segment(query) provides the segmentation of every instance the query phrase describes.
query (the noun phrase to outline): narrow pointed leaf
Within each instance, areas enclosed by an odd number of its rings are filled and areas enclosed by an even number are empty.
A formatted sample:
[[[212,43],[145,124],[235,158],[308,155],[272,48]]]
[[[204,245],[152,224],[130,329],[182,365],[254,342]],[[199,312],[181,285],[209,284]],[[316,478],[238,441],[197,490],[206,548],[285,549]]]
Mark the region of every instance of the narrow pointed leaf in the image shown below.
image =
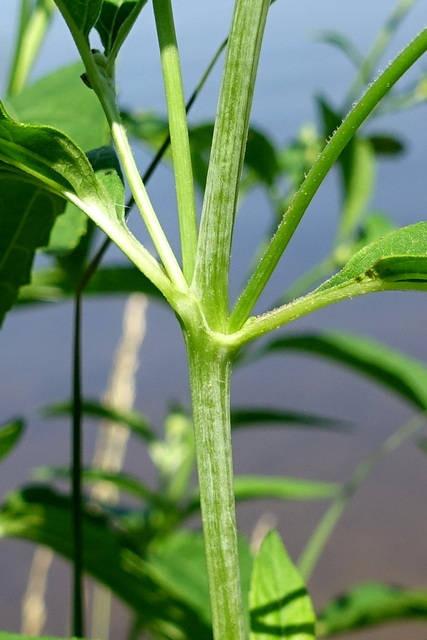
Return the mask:
[[[211,640],[211,633],[209,628],[189,606],[166,590],[148,575],[143,561],[126,542],[123,532],[117,531],[111,523],[102,516],[90,514],[85,510],[83,518],[83,542],[85,570],[96,579],[104,584],[119,598],[134,610],[144,621],[148,629],[152,625],[157,629],[164,627],[172,628],[175,635],[169,637],[184,637],[188,640]],[[31,486],[10,495],[0,511],[0,537],[19,537],[47,546],[70,561],[73,556],[71,502],[69,498],[44,487]]]
[[[357,586],[353,589],[339,596],[324,607],[318,615],[318,637],[329,637],[392,622],[405,622],[427,619],[427,589],[413,589],[380,583],[370,583]]]
[[[83,415],[97,420],[101,419],[121,424],[129,428],[146,442],[150,443],[156,441],[157,439],[147,419],[141,414],[133,410],[128,410],[118,409],[101,404],[97,401],[87,399],[82,402],[82,409]],[[45,414],[49,417],[53,417],[71,415],[73,408],[71,403],[62,403],[61,404],[51,405],[45,409]]]
[[[293,501],[300,501],[331,499],[335,497],[339,489],[339,485],[334,483],[306,480],[297,478],[262,476],[234,476],[234,493],[236,501],[240,501],[270,499],[275,499]],[[186,508],[186,514],[189,515],[199,510],[200,506],[199,494],[197,490]]]
[[[237,501],[273,498],[287,500],[306,500],[329,499],[333,498],[337,493],[340,486],[334,483],[314,481],[295,478],[264,476],[236,476],[234,480],[234,485],[235,497]]]
[[[108,295],[125,295],[136,292],[140,292],[153,297],[158,301],[165,301],[159,290],[135,266],[107,267],[98,269],[85,288],[85,295],[103,296]],[[68,299],[74,295],[78,283],[75,278],[71,278],[65,270],[56,267],[45,269],[38,269],[32,273],[31,284],[23,286],[19,291],[18,304],[22,305],[40,302],[57,301]]]
[[[9,171],[7,167],[1,163],[0,170],[0,224],[2,231],[0,235],[0,327],[6,314],[16,301],[20,287],[30,281],[30,276],[36,249],[47,245],[49,241],[49,235],[56,218],[63,210],[65,202],[62,198],[45,190],[42,185],[35,184],[28,180],[26,175],[18,171]]]
[[[321,332],[317,333],[298,333],[271,341],[259,353],[264,355],[268,353],[277,353],[289,351],[299,351],[311,355],[320,356],[350,368],[356,372],[372,379],[414,406],[418,409],[427,410],[427,367],[423,362],[407,356],[396,350],[373,340],[356,335],[339,332]]]
[[[231,423],[233,429],[251,426],[259,426],[260,424],[277,425],[304,426],[332,430],[343,430],[350,424],[341,420],[291,411],[286,411],[277,409],[254,407],[246,407],[242,409],[232,409],[231,414]]]
[[[16,419],[0,425],[0,460],[6,457],[14,448],[21,438],[24,430],[24,423],[21,419]]]
[[[84,482],[93,483],[103,482],[104,483],[109,483],[119,490],[135,497],[144,502],[156,507],[160,507],[171,510],[171,506],[169,502],[156,493],[137,478],[123,473],[117,473],[95,468],[82,469],[82,478]],[[72,474],[70,469],[66,467],[38,467],[33,471],[34,479],[38,482],[46,482],[56,480],[70,479]]]
[[[254,562],[250,595],[251,640],[315,640],[315,617],[310,599],[303,581],[284,548],[279,536],[275,531],[270,531],[263,541]]]

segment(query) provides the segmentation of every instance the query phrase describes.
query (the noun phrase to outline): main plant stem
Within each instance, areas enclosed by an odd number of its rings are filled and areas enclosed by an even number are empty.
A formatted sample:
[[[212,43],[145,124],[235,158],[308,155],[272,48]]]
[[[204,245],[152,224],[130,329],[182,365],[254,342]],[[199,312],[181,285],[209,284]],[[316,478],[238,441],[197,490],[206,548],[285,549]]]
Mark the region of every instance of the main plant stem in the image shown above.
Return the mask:
[[[187,342],[193,411],[202,517],[211,603],[214,640],[244,640],[244,631],[238,559],[236,522],[233,481],[230,417],[230,355],[227,350],[213,342],[210,337],[200,333],[196,335],[186,335]]]

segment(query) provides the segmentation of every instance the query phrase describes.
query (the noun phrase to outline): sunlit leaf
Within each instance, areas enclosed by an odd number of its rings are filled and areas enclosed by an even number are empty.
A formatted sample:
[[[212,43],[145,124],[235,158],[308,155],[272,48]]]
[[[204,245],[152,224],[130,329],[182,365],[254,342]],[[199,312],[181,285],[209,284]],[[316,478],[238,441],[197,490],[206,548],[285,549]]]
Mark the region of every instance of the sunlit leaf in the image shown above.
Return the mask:
[[[316,289],[315,293],[329,292],[335,288],[341,291],[348,287],[349,297],[383,289],[414,289],[423,290],[427,289],[427,222],[421,222],[397,230],[368,245],[353,256],[341,271]]]
[[[303,581],[284,548],[279,536],[275,531],[270,531],[264,539],[254,562],[250,595],[250,607],[251,629],[250,640],[315,640],[315,617],[310,599]]]
[[[371,378],[417,408],[423,410],[427,410],[427,366],[422,362],[403,354],[399,351],[375,341],[357,335],[340,332],[320,332],[316,333],[297,333],[274,340],[268,343],[260,350],[259,354],[278,353],[289,351],[303,352],[309,355],[320,356],[347,367],[358,373]]]
[[[21,419],[16,419],[0,425],[0,460],[6,457],[13,449],[22,437],[24,429],[24,423]]]
[[[76,63],[57,70],[26,87],[22,91],[10,98],[9,103],[15,119],[25,123],[48,125],[56,128],[68,135],[85,151],[100,147],[108,142],[109,136],[108,126],[97,96],[85,86],[81,79],[84,69],[82,63]],[[67,203],[65,212],[55,223],[50,237],[49,248],[51,252],[71,251],[77,244],[81,236],[86,232],[88,219],[86,215],[73,204]]]
[[[208,627],[190,607],[179,598],[169,592],[147,574],[145,562],[127,545],[124,531],[117,531],[112,524],[102,516],[90,514],[85,510],[83,520],[83,535],[84,565],[86,571],[96,579],[104,584],[120,599],[135,611],[144,621],[148,629],[152,626],[157,629],[167,626],[175,635],[169,637],[184,637],[189,640],[211,640],[211,632]],[[72,521],[71,499],[47,488],[34,486],[11,494],[0,511],[0,537],[20,537],[47,546],[69,560],[73,558]]]
[[[16,301],[20,287],[30,281],[30,276],[36,249],[48,245],[49,235],[56,218],[63,210],[66,201],[56,195],[45,190],[41,184],[34,184],[26,175],[19,171],[9,171],[7,166],[1,163],[0,168],[0,225],[2,231],[0,235],[0,327],[6,314]]]
[[[318,615],[318,624],[317,629],[319,637],[328,637],[391,622],[417,621],[427,618],[427,589],[412,589],[378,583],[360,585],[336,598],[324,607]]]

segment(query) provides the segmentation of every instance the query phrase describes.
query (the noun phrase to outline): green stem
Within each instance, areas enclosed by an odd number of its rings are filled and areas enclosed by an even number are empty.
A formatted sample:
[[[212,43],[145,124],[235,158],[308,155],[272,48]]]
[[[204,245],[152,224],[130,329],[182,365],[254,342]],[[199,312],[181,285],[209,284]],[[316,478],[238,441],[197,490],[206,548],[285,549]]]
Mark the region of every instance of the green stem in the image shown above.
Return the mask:
[[[228,302],[228,275],[232,236],[251,107],[260,50],[270,0],[236,0],[216,118],[204,199],[194,279],[194,289],[205,302],[205,308],[211,327],[223,331],[229,313]]]
[[[395,58],[395,59],[369,88],[336,131],[316,161],[294,197],[267,249],[246,288],[240,297],[230,317],[228,329],[230,333],[239,330],[247,319],[290,241],[301,219],[322,182],[337,158],[365,120],[391,88],[400,78],[421,56],[427,49],[427,27]]]
[[[380,60],[384,52],[401,22],[417,0],[401,0],[394,9],[384,26],[379,33],[370,51],[364,59],[357,75],[348,93],[346,100],[346,105],[344,108],[344,113],[350,108],[352,104],[357,98],[371,79]]]
[[[239,573],[233,481],[230,415],[230,372],[231,368],[229,351],[215,344],[210,336],[200,331],[195,335],[189,332],[186,336],[188,353],[196,447],[202,517],[211,602],[214,640],[244,640],[244,631]]]
[[[398,448],[404,442],[426,424],[426,414],[421,414],[408,422],[388,438],[379,449],[363,461],[357,468],[349,480],[342,487],[337,497],[327,511],[311,536],[305,548],[302,553],[298,563],[299,570],[305,582],[309,580],[321,554],[347,505],[354,494],[366,480],[368,476],[381,460]]]
[[[185,104],[178,49],[170,0],[153,0],[153,5],[160,48],[169,120],[170,139],[177,196],[182,256],[183,270],[186,279],[190,284],[194,270],[198,233],[194,185]]]
[[[19,93],[24,87],[48,28],[55,5],[53,0],[40,0],[32,11],[30,4],[27,0],[23,0],[21,4],[21,9],[20,24],[8,83],[7,94],[9,96]]]

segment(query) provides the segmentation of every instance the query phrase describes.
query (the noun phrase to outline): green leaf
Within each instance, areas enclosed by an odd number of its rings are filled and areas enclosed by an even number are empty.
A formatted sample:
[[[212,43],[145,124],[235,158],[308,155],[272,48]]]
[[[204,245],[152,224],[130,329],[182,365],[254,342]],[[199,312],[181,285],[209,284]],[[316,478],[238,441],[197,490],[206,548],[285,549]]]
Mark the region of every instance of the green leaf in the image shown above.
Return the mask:
[[[249,426],[259,426],[260,423],[269,424],[289,425],[293,426],[304,425],[310,427],[321,428],[331,430],[341,430],[350,424],[341,420],[291,411],[286,411],[279,409],[252,407],[246,407],[241,409],[231,409],[231,423],[233,429]]]
[[[315,617],[310,599],[303,581],[284,548],[278,534],[274,531],[270,531],[264,539],[254,562],[250,595],[250,607],[251,629],[250,640],[315,640]]]
[[[48,244],[50,232],[57,216],[61,213],[66,202],[56,195],[45,190],[42,185],[35,184],[29,181],[27,176],[19,171],[8,170],[8,167],[0,163],[0,224],[2,231],[0,235],[0,327],[7,312],[16,301],[20,287],[29,282],[31,270],[36,249]]]
[[[153,506],[157,507],[166,508],[170,511],[171,504],[160,495],[157,494],[138,479],[127,474],[114,472],[109,472],[102,469],[92,468],[82,469],[82,478],[85,482],[92,483],[99,483],[97,482],[109,483],[119,490],[127,493]],[[42,467],[36,467],[33,472],[35,481],[44,483],[49,481],[56,480],[70,479],[72,474],[71,470],[66,467],[57,467],[46,466]]]
[[[158,301],[165,301],[159,290],[138,269],[132,266],[105,267],[98,269],[85,288],[85,295],[125,295],[135,292],[139,292],[153,297]],[[23,286],[19,291],[18,304],[27,304],[48,301],[58,301],[70,298],[74,295],[77,282],[76,278],[71,278],[66,271],[60,268],[49,268],[47,269],[39,269],[32,273],[31,284]]]
[[[65,133],[85,151],[100,147],[108,142],[109,134],[106,120],[96,95],[85,86],[81,79],[84,68],[80,62],[62,68],[44,77],[11,98],[9,104],[15,119],[25,123],[40,124],[52,126]],[[49,243],[49,252],[58,252],[69,251],[76,247],[82,235],[86,232],[88,217],[72,203],[68,203],[65,212],[56,222],[52,231]]]
[[[92,149],[97,148],[107,143],[109,139],[109,131],[107,122],[96,95],[86,87],[81,78],[84,68],[81,62],[77,62],[59,69],[28,86],[18,94],[8,99],[8,107],[15,120],[25,123],[47,125],[58,129],[67,135],[86,152]]]
[[[97,21],[100,13],[103,0],[54,0],[63,15],[69,27],[87,37],[90,31]]]
[[[236,501],[259,499],[271,498],[287,500],[306,500],[329,499],[335,497],[340,486],[334,483],[305,480],[294,478],[263,476],[235,476],[234,481],[234,489]]]
[[[298,333],[274,340],[268,343],[260,350],[259,355],[284,352],[290,350],[303,352],[312,355],[324,357],[352,369],[356,372],[371,378],[417,408],[425,411],[427,407],[427,367],[423,362],[405,355],[398,351],[373,340],[356,335],[339,332],[321,332],[317,333]]]
[[[151,576],[168,590],[184,600],[191,608],[198,612],[200,616],[207,624],[211,624],[211,616],[208,583],[203,536],[201,532],[179,531],[155,546],[154,551],[150,552],[147,558],[148,563],[147,570]],[[243,594],[248,591],[252,566],[252,556],[248,545],[243,538],[238,537],[240,574]],[[248,617],[247,600],[244,604],[246,617]]]
[[[390,233],[365,247],[352,257],[341,271],[321,285],[310,295],[330,292],[334,289],[341,291],[348,288],[348,296],[344,293],[339,299],[385,289],[412,289],[425,290],[427,286],[427,222],[420,222]]]
[[[390,156],[399,155],[405,151],[405,147],[404,143],[393,135],[387,134],[373,134],[366,138],[372,146],[375,153],[379,155],[383,155]]]
[[[276,499],[292,501],[300,501],[330,499],[335,497],[339,489],[339,485],[334,483],[305,480],[297,478],[262,476],[234,476],[234,493],[236,501],[256,500],[265,499]],[[200,506],[199,492],[196,490],[193,497],[186,508],[186,516],[190,515],[199,510]]]
[[[6,457],[13,449],[22,437],[25,426],[23,421],[20,419],[15,419],[1,425],[0,428],[0,460]]]
[[[98,183],[101,184],[108,199],[115,207],[118,220],[123,218],[125,193],[124,182],[123,176],[118,158],[113,146],[104,146],[99,148],[92,150],[87,154],[89,160],[95,173]]]
[[[139,243],[129,230],[126,224],[123,206],[115,199],[109,197],[111,184],[107,177],[117,173],[115,158],[110,154],[104,158],[104,164],[98,176],[96,176],[85,154],[70,138],[61,132],[50,127],[35,125],[25,125],[12,121],[0,104],[0,159],[17,167],[42,182],[45,186],[76,204],[100,226],[117,245],[150,279],[156,286],[171,293],[170,281],[151,254]],[[108,158],[111,166],[105,164]],[[114,177],[114,184],[118,183]]]
[[[325,606],[318,615],[318,637],[328,637],[391,622],[414,621],[427,618],[427,589],[412,589],[379,583],[370,583],[360,585],[341,595]]]
[[[122,42],[125,36],[129,31],[139,13],[148,0],[110,0],[104,0],[98,20],[94,25],[100,36],[103,47],[107,56],[110,54],[114,46],[118,41]]]
[[[16,122],[9,117],[0,102],[0,158],[4,161],[34,177],[51,190],[65,197],[69,192],[74,193],[83,199],[96,202],[100,200],[99,189],[89,161],[81,149],[67,136],[58,130],[48,126],[36,125],[28,125]]]
[[[151,443],[157,441],[157,437],[151,427],[148,420],[141,414],[133,410],[118,409],[101,404],[97,401],[88,399],[82,402],[82,414],[88,417],[99,420],[101,419],[121,424],[129,428],[145,442]],[[55,417],[69,415],[74,411],[71,403],[61,403],[46,407],[44,411],[45,415],[49,417]]]
[[[184,637],[189,640],[212,640],[211,632],[209,628],[190,607],[179,598],[167,591],[147,574],[145,562],[134,553],[132,545],[128,545],[123,531],[119,531],[115,525],[104,517],[83,511],[83,534],[84,564],[85,570],[97,580],[103,583],[120,599],[133,609],[144,622],[146,627],[156,629],[156,636],[165,629],[165,638],[179,638]],[[30,486],[18,492],[12,493],[0,511],[0,537],[20,537],[47,546],[69,560],[73,557],[71,502],[69,498],[44,487]]]

